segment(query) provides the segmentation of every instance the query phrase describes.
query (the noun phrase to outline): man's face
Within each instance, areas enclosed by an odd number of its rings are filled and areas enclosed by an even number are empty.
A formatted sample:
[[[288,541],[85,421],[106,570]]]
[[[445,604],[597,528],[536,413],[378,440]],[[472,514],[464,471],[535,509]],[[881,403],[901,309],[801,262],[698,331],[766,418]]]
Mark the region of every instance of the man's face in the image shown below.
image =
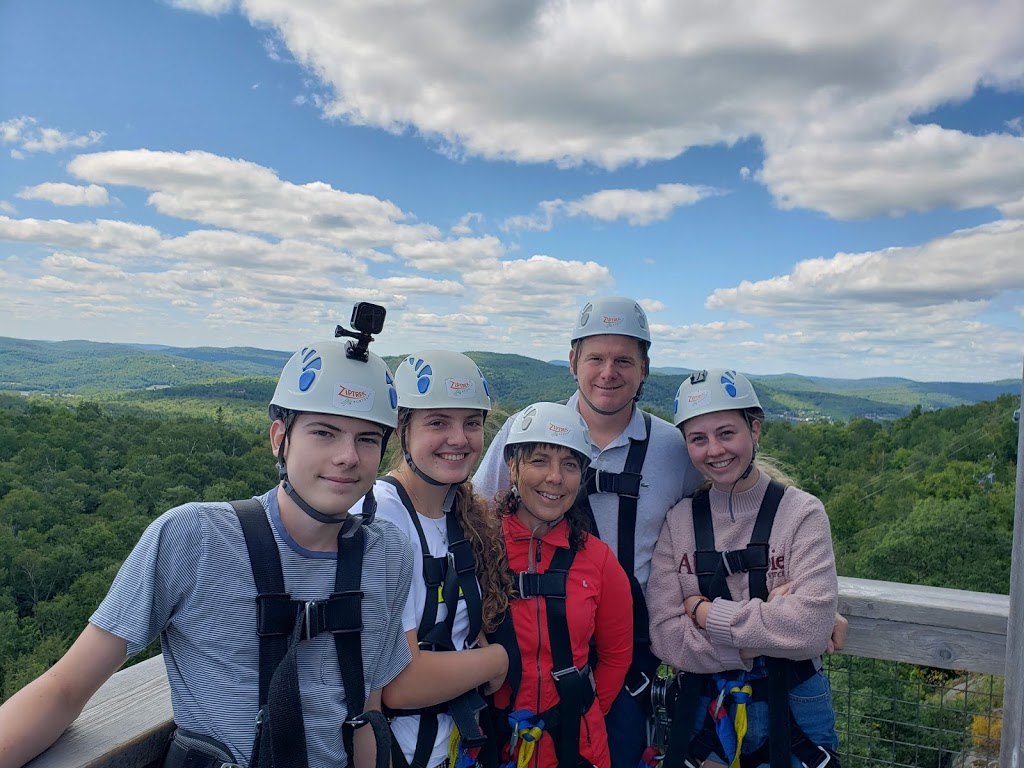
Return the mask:
[[[342,517],[372,488],[380,463],[384,428],[372,422],[343,416],[302,412],[296,418],[285,445],[284,456],[289,481],[303,499],[323,514]],[[275,420],[271,427],[272,447],[276,456],[285,434],[285,422]]]
[[[641,352],[640,341],[632,337],[606,334],[583,338],[569,354],[570,369],[576,377],[580,391],[587,401],[602,411],[615,412],[625,407],[635,396],[647,374],[647,367]]]

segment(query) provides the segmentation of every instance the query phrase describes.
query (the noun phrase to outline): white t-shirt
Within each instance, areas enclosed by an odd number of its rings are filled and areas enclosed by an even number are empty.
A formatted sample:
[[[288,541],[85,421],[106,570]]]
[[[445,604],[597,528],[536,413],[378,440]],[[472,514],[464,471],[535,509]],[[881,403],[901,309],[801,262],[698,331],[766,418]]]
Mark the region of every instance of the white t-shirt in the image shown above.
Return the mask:
[[[423,576],[423,555],[420,540],[411,517],[395,488],[388,483],[378,480],[373,488],[377,504],[377,518],[390,522],[409,538],[413,552],[412,580],[409,595],[402,614],[403,629],[407,632],[418,630],[427,598],[427,589]],[[449,553],[445,519],[435,519],[417,513],[430,554],[434,557],[444,557]],[[392,722],[392,731],[408,761],[412,761],[420,720],[418,714],[395,718]],[[453,722],[450,716],[441,714],[438,718],[438,732],[428,766],[435,766],[446,759]],[[459,649],[465,648],[469,627],[469,616],[465,601],[460,599],[454,622],[452,637],[454,648]],[[443,621],[447,616],[447,605],[440,603],[437,612],[437,621]]]

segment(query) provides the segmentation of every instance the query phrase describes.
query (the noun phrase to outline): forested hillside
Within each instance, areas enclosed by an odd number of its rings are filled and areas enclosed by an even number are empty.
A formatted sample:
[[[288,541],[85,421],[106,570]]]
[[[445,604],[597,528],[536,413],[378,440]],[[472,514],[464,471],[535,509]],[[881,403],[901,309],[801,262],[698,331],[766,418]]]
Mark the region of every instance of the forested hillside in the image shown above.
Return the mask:
[[[117,568],[148,522],[167,508],[194,499],[234,499],[265,490],[277,481],[266,433],[265,390],[239,394],[239,414],[222,410],[217,417],[186,417],[171,399],[163,416],[89,402],[75,405],[0,395],[0,689],[5,697],[56,660],[83,626],[107,588]],[[769,422],[761,446],[788,465],[803,486],[822,497],[830,514],[840,574],[1005,593],[1008,586],[1016,452],[1015,399],[1006,395],[994,401],[923,414],[920,410],[885,426],[862,418],[846,424]],[[490,421],[491,431],[501,423],[500,415]]]
[[[285,352],[252,348],[183,348],[74,341],[42,342],[0,337],[0,390],[134,400],[147,403],[152,411],[167,410],[158,402],[189,397],[200,411],[214,399],[228,411],[236,411],[234,400],[257,401],[263,392],[271,392],[281,368],[289,355]],[[898,378],[850,380],[789,375],[751,377],[769,414],[792,419],[820,418],[848,420],[859,416],[884,420],[904,416],[917,404],[928,410],[989,400],[1002,394],[1019,392],[1019,380],[984,383],[919,382]],[[567,366],[515,355],[492,352],[469,352],[490,382],[492,393],[502,407],[516,409],[534,401],[564,399],[575,389]],[[670,414],[674,396],[686,369],[654,369],[645,386],[644,405],[663,416]],[[403,356],[385,358],[394,370]],[[162,394],[146,394],[148,388]]]

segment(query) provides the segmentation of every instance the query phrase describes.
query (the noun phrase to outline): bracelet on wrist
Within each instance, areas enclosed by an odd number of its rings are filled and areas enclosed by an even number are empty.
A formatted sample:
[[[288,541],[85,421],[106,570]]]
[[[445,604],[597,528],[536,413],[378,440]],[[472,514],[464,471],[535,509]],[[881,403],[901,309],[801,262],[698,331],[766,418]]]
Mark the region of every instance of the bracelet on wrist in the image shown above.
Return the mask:
[[[700,627],[697,617],[697,610],[701,604],[711,602],[708,598],[702,596],[694,603],[690,612],[691,619],[696,626]]]

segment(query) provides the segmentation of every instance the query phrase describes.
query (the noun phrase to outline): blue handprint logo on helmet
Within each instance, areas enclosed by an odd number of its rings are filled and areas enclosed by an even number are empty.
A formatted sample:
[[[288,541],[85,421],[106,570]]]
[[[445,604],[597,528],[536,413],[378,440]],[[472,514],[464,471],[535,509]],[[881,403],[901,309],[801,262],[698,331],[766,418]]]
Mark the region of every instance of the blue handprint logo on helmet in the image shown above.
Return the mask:
[[[317,374],[322,368],[322,359],[315,349],[306,347],[302,351],[302,359],[303,363],[298,382],[300,392],[305,392],[309,390],[316,378]]]
[[[430,386],[433,372],[431,366],[422,359],[418,359],[413,357],[409,357],[408,362],[417,373],[417,389],[420,394],[426,394]]]
[[[723,373],[720,380],[723,388],[729,396],[734,398],[738,395],[735,383],[736,379],[736,372],[731,370]]]
[[[392,409],[396,409],[398,405],[398,398],[397,391],[394,385],[394,381],[389,371],[385,370],[386,384],[388,388],[389,398],[390,405]]]

